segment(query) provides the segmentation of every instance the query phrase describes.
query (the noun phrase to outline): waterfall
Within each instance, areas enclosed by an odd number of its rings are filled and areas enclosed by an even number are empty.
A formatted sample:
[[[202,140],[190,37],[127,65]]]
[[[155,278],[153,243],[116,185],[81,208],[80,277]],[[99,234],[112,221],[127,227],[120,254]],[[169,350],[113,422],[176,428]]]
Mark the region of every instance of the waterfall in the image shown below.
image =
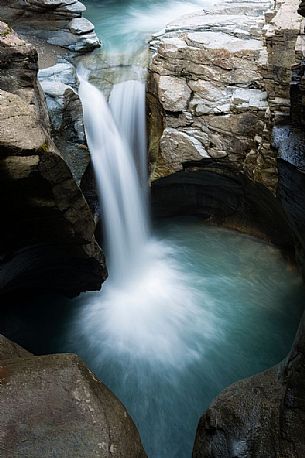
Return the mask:
[[[109,274],[113,281],[121,281],[126,277],[126,273],[131,274],[131,267],[135,267],[140,260],[144,245],[148,238],[146,202],[146,188],[147,184],[146,159],[145,106],[145,84],[140,81],[127,81],[116,85],[110,95],[110,108],[102,92],[89,83],[84,72],[79,72],[79,94],[83,105],[84,121],[87,139],[97,180],[98,192],[102,203],[103,221],[105,227]]]
[[[180,443],[160,451],[159,439],[163,445],[167,442],[169,427],[165,411],[175,415],[177,403],[186,413],[193,402],[192,392],[181,392],[179,386],[188,374],[196,373],[196,363],[204,358],[205,348],[204,342],[215,340],[217,326],[216,307],[210,295],[191,285],[203,283],[192,268],[188,272],[175,257],[180,248],[153,237],[148,228],[147,217],[147,184],[145,106],[145,87],[142,81],[131,80],[115,85],[108,104],[101,92],[88,82],[85,72],[79,72],[79,93],[83,106],[85,130],[95,172],[98,191],[102,204],[102,219],[106,236],[106,255],[109,277],[100,292],[86,294],[79,298],[81,307],[73,329],[73,338],[81,346],[84,359],[90,361],[95,370],[125,404],[139,427],[144,443],[149,444],[149,454],[152,458],[172,456],[181,456]],[[185,425],[179,425],[179,436],[182,427],[190,428],[188,420]]]
[[[132,80],[128,80],[114,85],[110,95],[109,104],[114,118],[124,141],[133,155],[138,172],[138,176],[142,187],[142,192],[146,193],[147,187],[147,156],[146,152],[147,144],[146,128],[145,93],[145,85],[142,81]]]
[[[88,335],[100,336],[101,341],[93,344],[108,349],[113,353],[124,353],[153,362],[157,361],[174,366],[179,362],[178,369],[198,358],[199,354],[195,336],[201,333],[204,327],[209,334],[206,323],[211,323],[211,319],[205,320],[207,311],[200,309],[198,293],[189,287],[190,280],[174,260],[172,247],[152,237],[148,230],[146,202],[147,184],[145,108],[145,86],[143,82],[134,80],[116,84],[113,89],[108,104],[103,94],[88,81],[84,71],[79,73],[79,93],[83,106],[85,130],[96,176],[97,185],[102,204],[102,218],[106,234],[107,261],[109,277],[100,294],[92,295],[92,300],[86,309],[83,326],[87,326]],[[193,322],[191,332],[186,331]]]

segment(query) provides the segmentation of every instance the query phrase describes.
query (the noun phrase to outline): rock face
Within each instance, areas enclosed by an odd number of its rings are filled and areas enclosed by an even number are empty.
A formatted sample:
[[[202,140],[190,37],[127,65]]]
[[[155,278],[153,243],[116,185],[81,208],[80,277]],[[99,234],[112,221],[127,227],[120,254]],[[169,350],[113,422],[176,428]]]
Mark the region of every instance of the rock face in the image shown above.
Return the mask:
[[[0,443],[2,456],[24,457],[29,456],[34,458],[58,456],[63,457],[101,457],[142,458],[146,457],[137,431],[125,408],[103,384],[97,380],[76,355],[66,354],[36,357],[1,336],[0,341]]]
[[[0,171],[1,191],[0,202],[2,218],[0,233],[0,287],[2,295],[16,289],[30,288],[59,290],[71,295],[86,290],[99,289],[106,273],[102,254],[94,238],[95,225],[90,211],[80,190],[76,184],[66,163],[51,139],[48,116],[37,80],[37,52],[24,42],[5,24],[0,23]]]
[[[153,53],[150,69],[150,89],[151,97],[157,97],[161,107],[164,127],[158,149],[151,150],[155,177],[182,169],[182,161],[204,157],[217,159],[226,157],[228,161],[237,164],[241,170],[247,171],[250,176],[257,179],[262,169],[269,170],[271,176],[276,173],[275,158],[269,155],[258,168],[263,135],[268,121],[268,106],[262,71],[266,63],[266,51],[263,45],[262,34],[262,12],[268,9],[270,2],[227,2],[209,11],[200,11],[167,26],[165,33],[156,37],[151,43]],[[176,142],[176,160],[172,163],[173,144],[167,141],[169,129]],[[151,108],[152,123],[157,115]],[[182,146],[180,155],[180,141]]]
[[[26,358],[32,356],[29,352],[21,347],[15,343],[6,338],[2,335],[0,333],[0,362],[2,362],[6,360],[18,358]]]
[[[286,360],[277,366],[263,373],[237,383],[225,390],[220,394],[201,418],[197,431],[193,454],[193,458],[266,457],[287,457],[300,458],[305,456],[305,442],[303,433],[305,421],[305,388],[304,381],[305,361],[304,357],[305,339],[305,315],[301,323],[292,349]],[[304,98],[304,60],[305,56],[304,37],[304,24],[296,13],[299,6],[299,0],[275,1],[275,9],[266,14],[265,38],[268,57],[268,64],[265,69],[265,86],[267,90],[271,127],[273,126],[273,146],[278,156],[278,181],[277,198],[285,214],[293,236],[297,261],[305,279],[305,220],[304,216],[305,194],[305,146],[304,127],[305,123]]]
[[[78,94],[78,84],[75,66],[66,60],[47,68],[39,70],[38,74],[38,78],[45,95],[52,128],[52,136],[56,145],[62,153],[78,185],[90,161],[90,156],[86,144],[83,120],[82,106]]]
[[[82,3],[76,0],[58,0],[54,1],[48,0],[0,0],[1,14],[1,18],[10,24],[12,23],[17,32],[23,35],[32,36],[35,29],[35,37],[47,42],[48,44],[65,48],[73,52],[81,53],[89,51],[101,46],[101,44],[95,33],[93,24],[86,19],[81,17],[86,8]]]
[[[237,383],[222,392],[201,419],[198,426],[193,453],[193,458],[273,457],[302,458],[305,454],[305,440],[303,432],[305,421],[304,403],[305,399],[305,361],[304,357],[305,339],[305,321],[303,317],[292,351],[283,363],[263,373]]]
[[[294,251],[293,237],[285,214],[278,201],[271,192],[259,183],[254,183],[243,174],[238,172],[225,161],[208,159],[203,159],[201,162],[194,161],[183,164],[184,170],[155,181],[152,185],[151,193],[152,209],[153,215],[159,217],[197,215],[210,222],[235,229],[264,238],[278,246],[289,255]]]
[[[152,55],[150,66],[149,90],[151,142],[150,151],[154,179],[182,169],[183,161],[210,157],[214,159],[224,158],[244,172],[252,179],[262,183],[274,191],[277,183],[276,153],[271,146],[271,132],[273,124],[281,121],[289,116],[290,108],[289,92],[293,65],[296,60],[294,51],[301,24],[300,17],[296,14],[298,0],[289,0],[282,2],[274,2],[266,1],[227,1],[211,9],[186,16],[166,27],[165,31],[154,37],[150,44]],[[161,115],[162,123],[157,119]]]

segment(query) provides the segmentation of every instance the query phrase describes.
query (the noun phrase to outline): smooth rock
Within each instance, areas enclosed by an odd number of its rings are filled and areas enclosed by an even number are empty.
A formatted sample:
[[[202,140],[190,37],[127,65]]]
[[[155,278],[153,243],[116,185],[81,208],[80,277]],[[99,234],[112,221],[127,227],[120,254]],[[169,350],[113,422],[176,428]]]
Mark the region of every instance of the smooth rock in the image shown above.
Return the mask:
[[[239,171],[236,167],[224,160],[202,159],[201,160],[189,161],[183,164],[183,170],[157,180],[152,183],[151,192],[152,212],[154,217],[198,216],[210,222],[229,227],[237,228],[241,231],[267,239],[282,249],[285,253],[290,254],[294,251],[293,235],[291,231],[284,211],[279,202],[271,192],[259,183],[254,183]]]
[[[78,35],[86,34],[94,31],[94,26],[88,19],[84,18],[74,18],[69,24],[69,28],[72,33]]]
[[[25,358],[30,357],[33,355],[32,354],[14,342],[8,339],[4,336],[0,334],[0,365],[3,361],[7,360],[19,358]]]
[[[44,69],[40,69],[38,73],[38,78],[40,82],[48,81],[49,82],[57,82],[62,83],[68,86],[74,87],[76,86],[76,82],[75,67],[69,62],[61,62],[63,63],[58,63],[53,66]]]
[[[5,361],[0,367],[0,425],[3,456],[26,457],[36,458],[57,456],[62,457],[107,457],[142,458],[146,457],[139,435],[125,408],[103,384],[97,380],[76,355],[56,355],[14,359]]]

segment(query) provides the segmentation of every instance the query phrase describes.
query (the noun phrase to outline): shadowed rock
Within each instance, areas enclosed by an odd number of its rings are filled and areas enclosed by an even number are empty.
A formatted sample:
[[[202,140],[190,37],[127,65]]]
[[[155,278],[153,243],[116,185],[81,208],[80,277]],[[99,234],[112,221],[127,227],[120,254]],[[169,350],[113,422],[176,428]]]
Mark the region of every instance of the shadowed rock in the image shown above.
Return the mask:
[[[39,289],[58,290],[70,295],[77,294],[82,291],[99,289],[106,274],[103,256],[94,238],[95,225],[89,208],[66,163],[52,141],[48,116],[41,90],[37,80],[37,54],[35,49],[25,43],[5,23],[0,23],[0,177],[1,186],[0,205],[1,211],[0,242],[0,295],[18,289]]]
[[[244,231],[244,232],[259,236],[271,241],[289,253],[294,253],[292,234],[288,225],[287,219],[279,203],[270,191],[259,183],[255,183],[224,161],[216,161],[209,159],[199,161],[188,162],[184,164],[184,170],[158,180],[153,183],[151,192],[152,208],[153,215],[162,216],[198,215],[211,222]]]
[[[199,422],[193,452],[193,458],[232,458],[265,457],[303,458],[305,454],[305,438],[303,433],[305,421],[305,359],[304,355],[305,341],[305,318],[303,317],[293,348],[288,357],[284,362],[267,371],[250,378],[238,382],[222,392],[211,405]]]

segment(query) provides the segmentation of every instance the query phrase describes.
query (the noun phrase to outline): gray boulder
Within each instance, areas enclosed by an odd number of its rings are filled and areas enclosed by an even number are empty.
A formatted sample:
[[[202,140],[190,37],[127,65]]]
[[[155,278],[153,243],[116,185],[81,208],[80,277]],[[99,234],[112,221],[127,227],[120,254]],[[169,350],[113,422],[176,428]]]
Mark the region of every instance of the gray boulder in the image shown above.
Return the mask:
[[[78,458],[99,457],[142,458],[146,457],[139,435],[133,422],[122,404],[86,367],[77,355],[67,354],[35,357],[4,337],[0,335],[0,438],[1,456],[18,458],[25,457],[37,458],[46,457]]]

